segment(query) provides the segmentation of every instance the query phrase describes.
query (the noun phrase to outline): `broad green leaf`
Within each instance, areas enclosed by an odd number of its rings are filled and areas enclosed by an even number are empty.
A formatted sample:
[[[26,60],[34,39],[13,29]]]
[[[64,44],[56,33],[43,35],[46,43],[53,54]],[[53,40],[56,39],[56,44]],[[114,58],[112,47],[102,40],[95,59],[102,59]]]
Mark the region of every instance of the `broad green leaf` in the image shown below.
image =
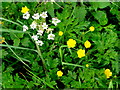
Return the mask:
[[[96,11],[98,12],[94,12],[92,13],[95,18],[95,20],[96,18],[101,25],[106,25],[108,22],[108,20],[105,12],[101,11]]]
[[[110,2],[90,2],[92,8],[93,6],[94,9],[101,8],[101,9],[106,7],[110,5]]]
[[[54,8],[53,4],[50,3],[52,2],[49,2],[45,5],[47,5],[47,10],[51,17],[55,17],[54,12]]]
[[[80,7],[75,7],[74,14],[73,14],[78,21],[79,22],[84,21],[85,17],[87,12],[84,6]]]
[[[25,37],[27,38],[22,39],[21,42],[23,46],[27,46],[28,47],[30,42],[29,38]]]
[[[23,38],[24,34],[25,33],[16,33],[16,36],[19,38]]]
[[[20,42],[20,39],[14,39],[13,42],[14,40],[14,44],[12,45],[16,46],[19,46]]]

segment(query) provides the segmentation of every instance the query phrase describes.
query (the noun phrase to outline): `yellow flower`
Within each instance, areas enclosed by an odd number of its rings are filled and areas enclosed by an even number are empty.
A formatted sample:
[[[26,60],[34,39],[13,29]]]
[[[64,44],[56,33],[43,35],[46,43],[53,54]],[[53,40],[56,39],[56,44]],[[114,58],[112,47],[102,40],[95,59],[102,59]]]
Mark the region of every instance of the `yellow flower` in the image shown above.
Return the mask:
[[[86,64],[86,67],[89,67],[89,64]]]
[[[59,36],[62,36],[63,34],[63,32],[61,31],[59,31]]]
[[[4,41],[5,43],[5,38],[4,37],[0,37],[0,43],[1,45]]]
[[[26,6],[24,8],[23,6],[21,12],[24,13],[28,12],[29,10]]]
[[[79,58],[81,58],[85,56],[85,50],[79,49],[77,52]]]
[[[72,39],[69,39],[67,42],[68,49],[69,48],[74,48],[76,44],[76,41]]]
[[[88,29],[90,29],[90,31],[94,31],[96,29],[92,26]]]
[[[91,43],[87,40],[84,44],[84,45],[86,48],[90,48],[91,47]]]
[[[104,72],[106,76],[106,78],[110,78],[111,75],[112,77],[112,72],[110,72],[110,69],[106,69]]]
[[[63,72],[61,71],[57,71],[57,74],[59,77],[63,75]]]

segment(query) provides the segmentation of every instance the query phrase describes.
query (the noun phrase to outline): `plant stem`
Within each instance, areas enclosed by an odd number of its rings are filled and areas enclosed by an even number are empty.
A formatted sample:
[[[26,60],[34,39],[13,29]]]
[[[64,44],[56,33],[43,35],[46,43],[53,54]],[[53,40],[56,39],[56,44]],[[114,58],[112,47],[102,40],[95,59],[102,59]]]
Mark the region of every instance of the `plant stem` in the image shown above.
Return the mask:
[[[63,65],[68,65],[73,66],[80,67],[84,68],[84,66],[79,65],[75,64],[62,62]]]
[[[36,78],[36,80],[39,80],[42,81],[45,84],[51,88],[55,88],[53,86],[40,78],[38,76],[34,74],[32,72],[25,68],[29,73],[28,73],[31,76],[33,75]],[[32,74],[32,75],[31,75]]]
[[[13,54],[25,65],[29,68],[31,68],[24,62],[23,61],[16,53],[15,53],[7,43],[5,40],[5,42],[6,44]]]
[[[61,59],[61,65],[62,63],[63,58],[62,53],[62,49],[63,47],[67,47],[67,45],[64,45],[60,47],[59,50],[60,55]]]
[[[37,43],[35,43],[38,51],[38,55],[39,55],[42,61],[43,65],[43,67],[45,71],[46,76],[47,76],[47,72],[46,68],[45,61],[43,58],[42,53],[41,55],[41,51]]]
[[[37,50],[27,48],[14,46],[1,44],[0,46],[5,47],[13,48],[18,49],[26,50],[30,51],[34,51],[34,52],[38,53]]]

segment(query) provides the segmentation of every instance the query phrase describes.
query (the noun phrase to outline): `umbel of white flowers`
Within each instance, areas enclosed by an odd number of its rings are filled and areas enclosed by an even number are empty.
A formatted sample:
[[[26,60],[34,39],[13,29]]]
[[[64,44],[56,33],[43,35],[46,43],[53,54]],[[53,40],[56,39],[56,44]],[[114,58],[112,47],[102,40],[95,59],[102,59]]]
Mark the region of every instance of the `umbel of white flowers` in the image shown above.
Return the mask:
[[[54,40],[55,36],[52,32],[54,29],[47,27],[49,26],[45,23],[47,22],[41,22],[41,25],[37,25],[39,24],[35,21],[33,21],[30,26],[30,29],[37,30],[37,34],[32,36],[32,38],[36,43],[37,44],[41,46],[44,44],[42,40],[39,40],[39,36],[42,36],[45,30],[46,30],[46,33],[48,33],[48,38],[46,39],[50,40]],[[46,19],[48,17],[47,12],[47,11],[43,12],[41,14],[37,13],[36,13],[31,17],[35,20],[39,20],[41,18]],[[52,22],[56,27],[57,25],[57,24],[61,22],[58,18],[54,17],[56,18],[52,18]],[[25,12],[27,13],[23,14],[23,19],[29,19],[30,17],[30,16],[29,12]],[[28,30],[28,26],[24,25],[23,26],[23,30],[24,32]]]

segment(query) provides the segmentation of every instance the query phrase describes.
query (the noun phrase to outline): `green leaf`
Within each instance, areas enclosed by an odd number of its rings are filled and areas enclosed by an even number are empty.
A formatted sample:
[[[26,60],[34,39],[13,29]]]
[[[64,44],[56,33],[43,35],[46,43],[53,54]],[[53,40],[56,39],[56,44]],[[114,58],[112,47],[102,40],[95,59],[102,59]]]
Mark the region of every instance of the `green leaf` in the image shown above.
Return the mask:
[[[55,17],[54,13],[54,9],[53,4],[50,3],[52,2],[49,2],[45,5],[47,6],[47,10],[51,17]]]
[[[54,59],[50,58],[47,60],[48,67],[51,68],[55,68],[58,64],[58,59]]]
[[[72,81],[71,83],[71,87],[74,88],[81,88],[80,85],[81,84],[77,81]]]
[[[24,33],[16,33],[16,36],[19,38],[23,38]]]
[[[7,51],[4,50],[6,49],[2,49],[1,51],[0,49],[0,58],[4,58],[7,54],[8,55]]]
[[[17,39],[19,39],[16,35],[15,33],[11,32],[10,33],[10,37],[12,40]]]
[[[74,11],[74,14],[73,14],[78,21],[79,22],[84,21],[87,11],[86,11],[84,6],[80,7],[76,7]]]
[[[113,86],[112,79],[109,83],[109,87],[107,88],[113,88]]]
[[[19,46],[20,42],[20,39],[14,39],[13,42],[14,40],[14,44],[12,45],[16,46]]]
[[[101,11],[96,11],[98,12],[94,12],[92,13],[95,18],[95,20],[96,18],[101,25],[106,25],[108,22],[108,20],[105,12]]]
[[[110,5],[110,2],[90,2],[92,8],[97,9],[97,8],[101,8],[101,9],[106,7]]]
[[[30,42],[29,38],[25,38],[21,40],[22,45],[28,47]]]
[[[111,7],[110,11],[113,15],[117,15],[119,11],[118,8],[119,7]]]

